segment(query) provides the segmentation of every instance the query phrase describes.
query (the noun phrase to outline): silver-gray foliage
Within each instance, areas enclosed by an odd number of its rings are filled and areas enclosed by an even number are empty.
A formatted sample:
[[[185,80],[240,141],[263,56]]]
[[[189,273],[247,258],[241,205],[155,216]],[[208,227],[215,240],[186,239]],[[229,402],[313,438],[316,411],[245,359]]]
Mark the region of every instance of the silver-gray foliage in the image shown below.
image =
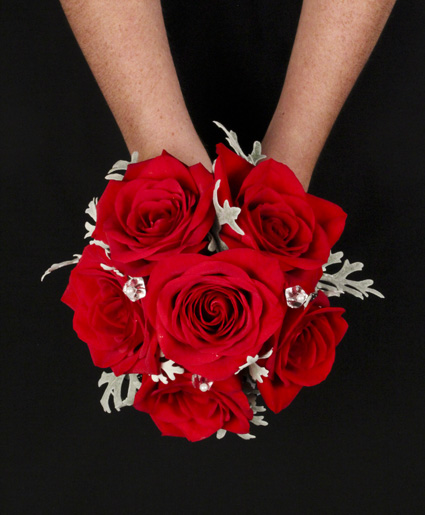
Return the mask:
[[[218,189],[220,186],[221,181],[219,178],[216,182],[213,194],[213,203],[216,213],[216,218],[221,228],[224,224],[228,224],[232,230],[241,235],[244,235],[244,231],[237,225],[236,221],[241,211],[239,207],[230,206],[229,202],[226,198],[224,201],[223,206],[220,205],[218,199]]]
[[[348,259],[345,260],[340,270],[332,274],[326,271],[330,265],[338,264],[342,262],[343,252],[338,252],[333,254],[331,253],[327,263],[323,267],[323,274],[317,285],[316,290],[323,290],[328,297],[333,296],[339,296],[344,293],[348,293],[358,298],[363,299],[372,294],[384,299],[384,295],[375,289],[371,288],[374,282],[370,279],[360,280],[349,279],[348,276],[354,272],[359,271],[363,269],[364,264],[360,262],[350,263]]]
[[[226,139],[229,144],[235,152],[238,155],[246,160],[254,166],[258,164],[258,162],[268,157],[262,154],[262,149],[260,141],[255,141],[253,145],[253,149],[250,155],[245,154],[239,144],[237,135],[234,131],[226,129],[220,122],[214,121],[215,124],[224,131],[227,136]]]
[[[137,390],[141,387],[141,382],[137,374],[125,374],[117,376],[112,372],[108,373],[104,371],[101,376],[98,382],[99,387],[105,384],[107,385],[100,402],[105,412],[111,413],[109,401],[112,396],[114,407],[118,412],[123,407],[133,405],[134,400]],[[123,382],[126,377],[129,382],[127,393],[124,398],[122,392]]]
[[[123,174],[116,172],[121,171],[126,171],[129,164],[137,163],[138,157],[138,152],[136,151],[132,153],[130,161],[122,160],[117,161],[113,166],[107,173],[104,179],[110,180],[114,180],[121,181],[123,178]]]

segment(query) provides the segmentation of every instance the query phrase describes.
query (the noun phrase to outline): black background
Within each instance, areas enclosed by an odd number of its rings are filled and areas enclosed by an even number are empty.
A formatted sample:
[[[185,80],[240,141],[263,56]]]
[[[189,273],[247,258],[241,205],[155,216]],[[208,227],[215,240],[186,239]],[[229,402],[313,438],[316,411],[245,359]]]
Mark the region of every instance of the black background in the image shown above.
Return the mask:
[[[218,442],[214,437],[196,444],[161,436],[149,417],[130,408],[108,415],[100,407],[99,370],[92,365],[88,351],[72,331],[72,312],[59,301],[70,271],[57,271],[40,284],[41,273],[53,262],[64,261],[83,248],[85,209],[90,198],[100,195],[105,187],[104,174],[116,160],[127,157],[126,147],[56,1],[5,1],[2,5],[1,35],[4,66],[1,79],[2,118],[1,225],[2,408],[3,488],[1,499],[3,513],[287,513],[291,514],[352,513],[423,513],[424,403],[424,307],[425,37],[425,8],[422,0],[398,2],[370,61],[340,115],[317,166],[310,192],[340,204],[349,215],[344,235],[336,247],[352,261],[365,262],[364,278],[371,277],[387,298],[362,300],[346,297],[332,302],[346,308],[350,329],[338,349],[336,362],[328,379],[317,387],[304,389],[288,409],[278,415],[268,414],[269,428],[254,428],[257,440],[246,442],[231,434]],[[300,1],[164,1],[164,6],[171,44],[188,106],[201,137],[211,152],[224,135],[210,122],[215,118],[237,132],[246,151],[250,151],[253,140],[262,138],[278,98],[297,23]]]

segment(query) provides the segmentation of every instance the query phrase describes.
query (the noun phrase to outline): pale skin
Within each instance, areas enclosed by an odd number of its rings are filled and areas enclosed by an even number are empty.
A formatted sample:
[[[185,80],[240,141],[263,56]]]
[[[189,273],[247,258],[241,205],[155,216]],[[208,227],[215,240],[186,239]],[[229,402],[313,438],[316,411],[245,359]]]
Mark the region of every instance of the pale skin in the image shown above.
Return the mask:
[[[182,95],[169,47],[159,0],[60,0],[63,8],[80,46],[118,124],[130,152],[137,150],[141,160],[157,156],[164,149],[188,165],[200,162],[211,170],[211,161],[193,125]],[[295,41],[280,98],[263,141],[263,153],[289,166],[307,191],[317,161],[332,127],[346,99],[371,53],[394,5],[396,0],[304,0]]]

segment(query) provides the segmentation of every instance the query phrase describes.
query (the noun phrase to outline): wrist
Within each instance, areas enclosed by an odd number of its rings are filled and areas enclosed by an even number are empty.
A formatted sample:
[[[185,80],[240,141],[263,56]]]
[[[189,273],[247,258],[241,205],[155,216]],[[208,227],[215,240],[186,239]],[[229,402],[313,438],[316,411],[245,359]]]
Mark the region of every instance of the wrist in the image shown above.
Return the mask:
[[[318,156],[311,155],[306,148],[309,145],[296,138],[289,139],[280,134],[278,135],[268,132],[265,136],[262,142],[262,151],[266,156],[286,165],[292,170],[302,185],[305,191],[307,191],[310,183],[311,178]]]
[[[158,130],[153,133],[148,134],[145,132],[143,136],[138,138],[134,137],[125,139],[130,153],[137,151],[139,154],[139,161],[141,161],[155,157],[161,154],[164,150],[181,161],[188,166],[200,163],[210,171],[212,170],[212,163],[202,143],[194,129],[186,130],[178,125],[173,127],[165,128],[160,131]]]

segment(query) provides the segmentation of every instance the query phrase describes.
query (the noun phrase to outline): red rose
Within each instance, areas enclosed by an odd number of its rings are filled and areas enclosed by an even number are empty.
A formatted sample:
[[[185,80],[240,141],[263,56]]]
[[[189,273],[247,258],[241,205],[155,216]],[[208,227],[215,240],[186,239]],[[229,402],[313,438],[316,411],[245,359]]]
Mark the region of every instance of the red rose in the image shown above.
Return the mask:
[[[327,262],[331,248],[339,238],[344,228],[346,215],[339,206],[305,192],[301,184],[288,167],[271,159],[265,160],[254,167],[221,144],[217,148],[218,157],[215,166],[215,178],[221,181],[218,191],[218,198],[221,206],[227,198],[231,206],[239,207],[241,211],[236,221],[245,234],[241,236],[226,224],[221,228],[220,238],[231,248],[244,246],[265,251],[278,259],[282,270],[289,273],[292,285],[299,284],[307,291],[312,292],[322,273],[322,265]]]
[[[192,381],[192,375],[187,373],[178,376],[167,384],[153,382],[149,376],[143,376],[141,388],[137,392],[134,402],[134,408],[149,414],[164,436],[172,436],[185,437],[192,442],[201,440],[210,436],[221,429],[240,434],[245,434],[249,432],[249,420],[253,418],[253,414],[246,396],[242,391],[239,379],[234,376],[226,380],[213,383],[210,390],[203,392],[193,386]]]
[[[146,312],[164,355],[189,371],[214,381],[226,379],[236,373],[239,367],[245,363],[248,356],[255,356],[260,350],[264,343],[279,327],[286,307],[283,303],[284,277],[276,260],[249,249],[234,249],[210,256],[189,254],[167,259],[158,264],[150,277],[146,306]]]
[[[61,300],[74,310],[73,326],[80,339],[88,344],[94,364],[103,368],[111,367],[116,376],[126,373],[159,373],[159,351],[155,338],[150,341],[147,334],[143,304],[145,299],[133,302],[123,293],[123,286],[128,278],[120,277],[113,271],[102,269],[101,263],[110,267],[111,263],[106,257],[103,249],[95,245],[89,245],[85,249],[79,262],[71,272],[69,284]]]
[[[263,383],[258,382],[257,385],[268,407],[276,413],[289,405],[303,386],[313,386],[323,381],[328,375],[333,365],[335,357],[335,348],[344,336],[348,326],[342,315],[345,309],[329,307],[329,300],[323,292],[319,292],[318,297],[305,308],[293,309],[288,309],[280,331],[273,338],[273,352],[266,362],[265,366],[269,371],[269,376],[263,379]]]
[[[201,164],[188,167],[164,151],[161,156],[142,162],[130,165],[122,181],[111,180],[97,206],[97,222],[93,237],[110,245],[111,259],[119,264],[120,269],[133,276],[145,276],[149,274],[157,261],[169,256],[186,252],[199,252],[206,244],[205,238],[213,223],[215,214],[212,203],[213,177]]]

